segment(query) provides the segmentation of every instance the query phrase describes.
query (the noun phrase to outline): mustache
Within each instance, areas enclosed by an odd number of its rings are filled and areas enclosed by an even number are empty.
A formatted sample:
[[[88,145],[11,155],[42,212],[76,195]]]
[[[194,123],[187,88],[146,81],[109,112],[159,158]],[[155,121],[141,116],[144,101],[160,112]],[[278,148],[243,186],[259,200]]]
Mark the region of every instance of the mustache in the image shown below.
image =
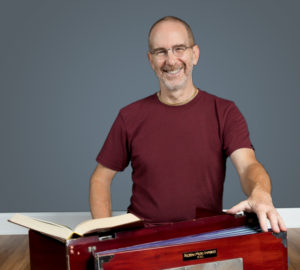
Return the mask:
[[[184,66],[183,64],[179,65],[178,64],[177,65],[173,65],[171,66],[169,65],[165,65],[160,69],[166,72],[177,70],[183,68]]]

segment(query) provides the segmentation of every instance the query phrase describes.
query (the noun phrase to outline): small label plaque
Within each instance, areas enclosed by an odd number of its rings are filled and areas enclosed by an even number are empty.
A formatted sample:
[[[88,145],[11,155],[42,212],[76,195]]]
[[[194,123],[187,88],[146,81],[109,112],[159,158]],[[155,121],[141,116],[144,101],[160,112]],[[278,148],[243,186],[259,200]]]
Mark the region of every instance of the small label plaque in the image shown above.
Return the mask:
[[[217,255],[217,249],[208,249],[210,250],[205,250],[189,252],[183,253],[183,261],[195,260],[199,259],[203,259],[207,258],[216,257]]]

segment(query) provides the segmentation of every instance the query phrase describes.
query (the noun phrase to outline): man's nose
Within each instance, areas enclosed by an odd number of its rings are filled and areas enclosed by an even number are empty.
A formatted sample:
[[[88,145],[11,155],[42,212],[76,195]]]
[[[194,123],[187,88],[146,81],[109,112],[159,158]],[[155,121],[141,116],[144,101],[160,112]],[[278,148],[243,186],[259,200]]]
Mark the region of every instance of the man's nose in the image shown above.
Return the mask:
[[[173,52],[172,49],[173,48],[171,48],[167,50],[166,58],[166,62],[171,65],[176,62],[176,57]]]

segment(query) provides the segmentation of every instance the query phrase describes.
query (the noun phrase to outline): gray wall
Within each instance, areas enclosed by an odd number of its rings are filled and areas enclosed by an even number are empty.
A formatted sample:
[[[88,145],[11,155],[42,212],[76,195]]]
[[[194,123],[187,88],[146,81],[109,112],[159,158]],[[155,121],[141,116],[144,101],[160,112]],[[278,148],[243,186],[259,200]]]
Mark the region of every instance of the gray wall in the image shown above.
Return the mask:
[[[300,54],[299,49],[300,1],[255,0],[157,1],[80,1],[0,0],[0,118],[1,122],[0,145],[0,212],[43,211],[89,211],[88,194],[89,178],[96,164],[95,158],[119,109],[129,103],[158,91],[158,83],[146,59],[148,29],[155,20],[165,15],[175,15],[189,21],[201,50],[199,63],[194,72],[194,79],[197,86],[209,92],[235,101],[248,121],[251,136],[258,158],[266,167],[272,178],[274,202],[277,207],[299,207],[300,143],[299,72]],[[113,210],[122,210],[127,208],[131,189],[130,168],[118,175],[113,183]],[[229,207],[244,198],[236,173],[229,160],[224,199],[224,207]]]

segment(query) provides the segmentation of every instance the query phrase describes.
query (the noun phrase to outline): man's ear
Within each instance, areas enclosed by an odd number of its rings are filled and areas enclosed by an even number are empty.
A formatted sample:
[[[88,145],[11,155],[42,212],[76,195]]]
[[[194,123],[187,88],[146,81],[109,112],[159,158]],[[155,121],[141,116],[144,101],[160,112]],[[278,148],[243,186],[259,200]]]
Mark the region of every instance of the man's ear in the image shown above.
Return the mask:
[[[194,65],[197,65],[200,55],[200,49],[198,45],[196,45],[198,44],[194,45],[193,49],[193,53],[194,57],[193,62]]]
[[[147,57],[150,64],[153,70],[153,65],[152,60],[153,62],[152,56],[149,51],[148,53],[147,51]]]

